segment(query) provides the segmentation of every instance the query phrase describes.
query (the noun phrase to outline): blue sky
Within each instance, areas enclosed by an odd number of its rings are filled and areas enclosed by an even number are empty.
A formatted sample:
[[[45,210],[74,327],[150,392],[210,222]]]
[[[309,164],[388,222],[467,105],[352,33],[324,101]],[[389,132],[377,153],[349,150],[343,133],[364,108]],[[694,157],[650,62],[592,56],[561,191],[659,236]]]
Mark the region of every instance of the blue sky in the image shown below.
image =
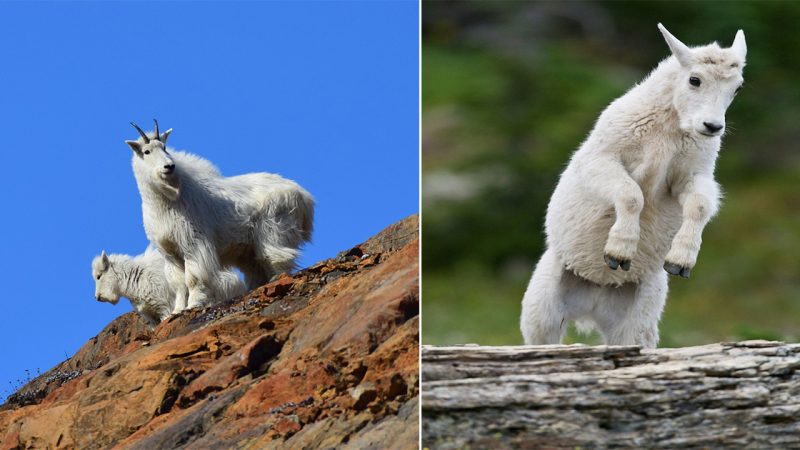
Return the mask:
[[[163,129],[173,127],[169,145],[199,154],[215,163],[226,176],[257,171],[275,172],[297,181],[315,196],[317,204],[314,240],[300,260],[303,267],[350,247],[418,209],[418,11],[416,1],[397,2],[228,2],[0,3],[0,131],[4,148],[2,186],[7,201],[0,231],[5,240],[0,265],[0,284],[3,288],[0,340],[5,348],[0,363],[0,400],[11,392],[9,382],[25,377],[25,369],[43,372],[70,355],[115,318],[131,309],[127,300],[113,306],[95,301],[89,262],[99,251],[138,254],[148,245],[142,226],[140,199],[131,170],[131,151],[122,141],[137,138],[128,122],[132,120],[149,129],[155,116]]]

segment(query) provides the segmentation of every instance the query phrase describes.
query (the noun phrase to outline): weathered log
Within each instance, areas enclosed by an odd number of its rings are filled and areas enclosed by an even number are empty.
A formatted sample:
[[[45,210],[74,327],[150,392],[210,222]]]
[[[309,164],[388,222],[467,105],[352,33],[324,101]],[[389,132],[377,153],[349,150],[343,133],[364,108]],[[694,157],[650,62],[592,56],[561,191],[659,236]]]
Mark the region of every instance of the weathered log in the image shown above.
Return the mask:
[[[800,448],[800,345],[765,341],[747,341],[682,348],[646,350],[633,346],[618,347],[581,345],[496,347],[463,346],[453,347],[423,346],[422,356],[423,446],[431,449],[506,448]]]

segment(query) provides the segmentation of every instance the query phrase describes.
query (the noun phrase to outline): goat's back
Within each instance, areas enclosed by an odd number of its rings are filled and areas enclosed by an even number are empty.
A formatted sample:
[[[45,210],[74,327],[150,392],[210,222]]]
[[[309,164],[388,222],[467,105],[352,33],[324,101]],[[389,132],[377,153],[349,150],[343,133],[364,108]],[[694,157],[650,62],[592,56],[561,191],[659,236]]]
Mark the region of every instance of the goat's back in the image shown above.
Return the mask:
[[[310,241],[313,230],[314,210],[314,199],[307,191],[294,181],[276,174],[266,173],[251,173],[227,178],[226,182],[232,189],[248,199],[254,208],[253,213],[271,219],[291,220],[295,226],[301,230],[304,241]]]

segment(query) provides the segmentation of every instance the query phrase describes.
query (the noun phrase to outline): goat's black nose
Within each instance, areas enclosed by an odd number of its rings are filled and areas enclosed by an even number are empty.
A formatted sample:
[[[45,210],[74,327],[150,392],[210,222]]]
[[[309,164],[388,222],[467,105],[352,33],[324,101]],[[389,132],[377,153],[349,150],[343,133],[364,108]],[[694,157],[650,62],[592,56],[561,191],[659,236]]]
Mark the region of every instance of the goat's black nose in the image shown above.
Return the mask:
[[[708,131],[712,133],[715,133],[723,128],[723,125],[717,124],[718,123],[707,122],[703,122],[703,124]]]
[[[174,164],[166,164],[168,165],[164,165],[164,169],[169,173],[170,173],[174,170],[175,166]]]

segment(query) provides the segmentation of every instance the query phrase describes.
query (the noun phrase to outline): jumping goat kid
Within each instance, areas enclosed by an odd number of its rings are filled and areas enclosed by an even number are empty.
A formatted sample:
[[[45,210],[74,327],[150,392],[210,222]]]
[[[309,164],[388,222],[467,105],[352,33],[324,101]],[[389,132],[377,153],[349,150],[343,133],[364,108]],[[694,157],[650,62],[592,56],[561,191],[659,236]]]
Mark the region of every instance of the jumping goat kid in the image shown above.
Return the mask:
[[[722,48],[716,43],[690,49],[660,25],[657,25],[673,54],[662,62],[643,81],[610,104],[600,116],[588,138],[573,155],[551,197],[546,216],[547,248],[537,265],[522,302],[521,328],[526,344],[559,344],[569,323],[576,322],[580,329],[599,329],[607,343],[655,347],[659,339],[658,324],[667,296],[667,273],[688,278],[699,254],[702,230],[718,210],[721,192],[714,178],[714,169],[726,123],[724,114],[742,85],[746,51],[745,34],[739,29],[730,48]]]

